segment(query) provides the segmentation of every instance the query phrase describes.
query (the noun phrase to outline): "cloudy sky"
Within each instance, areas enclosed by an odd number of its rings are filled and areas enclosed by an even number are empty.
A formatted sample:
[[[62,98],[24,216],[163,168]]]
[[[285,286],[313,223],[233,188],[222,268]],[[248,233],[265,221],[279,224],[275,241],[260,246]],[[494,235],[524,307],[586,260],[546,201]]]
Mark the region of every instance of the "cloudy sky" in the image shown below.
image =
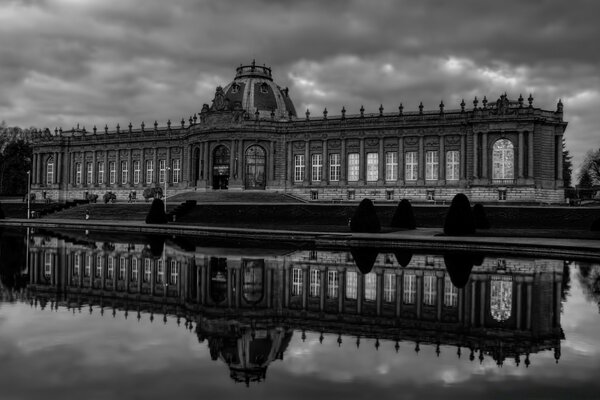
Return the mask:
[[[598,1],[507,0],[494,2],[477,0],[446,1],[340,0],[277,1],[273,0],[0,0],[0,118],[10,126],[61,127],[68,129],[75,125],[122,126],[158,120],[161,125],[199,111],[203,103],[210,103],[216,86],[231,82],[237,65],[255,60],[272,67],[277,83],[288,87],[300,115],[309,107],[314,116],[326,107],[332,116],[345,106],[349,113],[356,113],[362,104],[368,112],[375,112],[381,103],[387,111],[395,111],[402,101],[406,110],[416,110],[421,100],[427,109],[435,109],[442,99],[448,108],[457,108],[462,98],[470,105],[474,96],[496,100],[505,90],[512,99],[532,93],[537,106],[553,110],[560,97],[565,105],[567,144],[578,166],[588,148],[600,148],[600,53],[597,49],[600,27],[596,20],[600,10]]]

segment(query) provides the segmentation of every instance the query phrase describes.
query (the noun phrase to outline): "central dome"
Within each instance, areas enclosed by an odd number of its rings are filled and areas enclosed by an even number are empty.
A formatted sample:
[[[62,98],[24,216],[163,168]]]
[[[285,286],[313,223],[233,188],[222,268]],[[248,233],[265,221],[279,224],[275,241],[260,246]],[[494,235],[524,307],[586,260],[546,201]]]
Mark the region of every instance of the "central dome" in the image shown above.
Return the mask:
[[[259,118],[271,118],[273,115],[276,120],[295,118],[296,114],[295,108],[289,96],[289,92],[288,88],[282,88],[273,82],[271,68],[264,66],[258,66],[254,61],[249,65],[240,65],[236,70],[236,75],[233,81],[223,88],[224,96],[232,104],[239,102],[244,110],[253,118],[258,110]]]

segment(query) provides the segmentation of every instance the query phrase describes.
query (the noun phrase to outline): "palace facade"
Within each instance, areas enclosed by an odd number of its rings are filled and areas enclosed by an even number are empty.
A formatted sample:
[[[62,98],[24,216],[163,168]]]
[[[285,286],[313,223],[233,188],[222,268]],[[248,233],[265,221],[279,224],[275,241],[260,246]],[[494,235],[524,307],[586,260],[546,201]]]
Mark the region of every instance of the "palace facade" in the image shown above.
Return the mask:
[[[281,88],[273,80],[271,69],[254,63],[238,67],[233,82],[217,89],[211,105],[205,104],[199,113],[177,122],[168,121],[165,127],[158,124],[109,128],[78,128],[41,132],[35,136],[32,175],[32,190],[60,201],[82,198],[93,193],[101,195],[110,190],[123,200],[133,191],[140,192],[149,187],[167,187],[169,195],[190,191],[231,190],[262,190],[284,192],[310,200],[358,200],[364,198],[395,201],[404,197],[414,201],[451,200],[456,193],[463,192],[475,201],[538,202],[561,203],[564,197],[562,170],[562,139],[567,124],[563,119],[563,104],[559,101],[554,111],[533,107],[533,97],[512,101],[504,94],[494,101],[474,99],[471,106],[462,101],[459,109],[448,110],[442,102],[436,110],[425,111],[422,102],[416,111],[405,111],[402,103],[395,112],[385,112],[382,105],[375,114],[367,114],[362,106],[359,114],[349,115],[343,107],[339,115],[329,115],[326,108],[321,115],[297,114],[288,89]]]

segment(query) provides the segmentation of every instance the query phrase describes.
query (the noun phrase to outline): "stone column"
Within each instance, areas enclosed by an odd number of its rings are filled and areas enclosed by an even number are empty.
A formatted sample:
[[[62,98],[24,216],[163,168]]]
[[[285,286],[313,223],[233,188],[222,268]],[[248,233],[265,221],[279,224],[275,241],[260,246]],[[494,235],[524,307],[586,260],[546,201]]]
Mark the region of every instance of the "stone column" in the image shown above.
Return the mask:
[[[478,163],[479,163],[478,158],[478,133],[474,131],[473,136],[473,176],[476,180],[479,176],[479,172]]]
[[[379,150],[378,159],[379,157],[378,164],[379,162],[378,169],[378,184],[383,184],[385,181],[386,162],[385,158],[384,145],[384,138],[380,136],[379,141]]]
[[[116,149],[115,162],[115,185],[116,183],[118,187],[121,182],[122,171],[121,164],[120,151],[122,151],[118,148]]]
[[[89,184],[93,186],[97,181],[96,178],[96,165],[97,161],[96,156],[96,152],[94,149],[92,152],[92,179],[90,183]],[[86,181],[87,179],[87,167],[86,165],[86,172],[85,170],[86,177]]]
[[[326,294],[327,284],[327,273],[325,269],[322,269],[319,271],[321,283],[320,294],[319,309],[322,313],[324,311]]]
[[[518,178],[521,179],[524,177],[524,132],[519,130],[518,135]]]
[[[439,164],[439,168],[438,179],[445,182],[446,176],[445,170],[446,163],[445,140],[445,136],[441,135],[439,137],[439,158],[438,156]]]
[[[421,272],[416,275],[416,316],[417,320],[420,320],[422,315],[422,306],[423,284],[423,271],[419,271],[417,272]]]
[[[484,280],[480,281],[480,314],[479,318],[480,322],[480,326],[484,326],[485,324],[485,313],[486,309],[485,305],[486,295],[486,282],[487,281]]]
[[[311,170],[310,149],[310,142],[309,140],[305,140],[304,156],[305,160],[305,165],[304,184],[307,185],[309,184],[311,178],[310,175],[312,171]]]
[[[527,298],[526,320],[526,327],[527,331],[531,331],[532,305],[532,282],[527,280],[526,284]]]
[[[383,292],[383,271],[380,270],[376,272],[376,315],[381,315],[382,306]]]
[[[236,171],[236,159],[237,151],[236,144],[234,139],[232,139],[230,145],[230,169],[229,173],[230,175],[230,181],[233,179],[231,178],[235,179],[234,175],[234,171]]]
[[[534,177],[534,141],[533,132],[528,132],[528,177],[533,179]]]
[[[395,276],[396,281],[395,304],[395,315],[396,317],[400,317],[401,313],[402,302],[403,290],[402,284],[403,278],[402,271],[398,271],[396,277]]]
[[[172,179],[169,178],[173,174],[171,162],[171,149],[172,148],[167,145],[166,153],[165,166],[165,182],[167,182],[167,184],[172,183]],[[180,161],[180,167],[181,165],[181,159]]]
[[[419,181],[423,182],[425,178],[425,160],[424,141],[424,137],[420,135],[419,139],[418,170],[418,177],[417,177]]]
[[[302,270],[303,277],[302,298],[302,310],[306,310],[308,301],[308,297],[310,286],[309,276],[308,269],[307,267],[303,267]]]
[[[152,179],[154,186],[158,185],[159,181],[158,177],[159,175],[158,156],[158,148],[154,148],[153,151],[154,154],[153,159],[153,175]]]
[[[482,141],[481,145],[482,149],[482,177],[483,179],[487,179],[489,178],[488,173],[488,153],[487,136],[488,134],[484,132],[482,135]]]
[[[460,163],[459,170],[460,176],[459,176],[462,180],[466,179],[466,168],[467,170],[466,163],[466,135],[462,135],[461,137],[460,150],[460,157],[459,155]]]
[[[516,329],[519,330],[521,329],[522,317],[522,283],[519,281],[517,281],[516,286],[517,293],[516,302]]]
[[[357,314],[360,315],[362,314],[362,304],[364,296],[364,276],[362,273],[358,273],[357,276]]]
[[[323,168],[322,181],[325,183],[329,183],[329,167],[328,146],[328,142],[325,138],[322,142],[322,155],[323,159],[322,162]]]
[[[108,186],[107,185],[109,181],[109,172],[108,151],[106,148],[104,151],[104,186]]]
[[[51,182],[55,184],[59,183],[61,170],[62,170],[61,165],[62,157],[62,153],[59,152],[55,152],[54,154],[55,168],[53,178],[53,182]]]
[[[274,181],[274,169],[275,161],[274,163],[275,147],[275,142],[270,140],[269,147],[268,164],[267,162],[268,168],[267,174],[269,182],[270,181]]]
[[[475,315],[476,295],[477,281],[473,279],[472,278],[470,285],[471,296],[470,303],[471,301],[470,307],[470,325],[471,327],[475,327]]]
[[[292,185],[294,181],[294,167],[293,146],[293,142],[289,142],[285,145],[287,145],[287,158],[286,162],[287,168],[287,175],[286,180],[287,178],[288,187]]]
[[[33,155],[32,159],[30,177],[32,184],[36,184],[37,182],[37,173],[38,155],[37,153],[33,153]]]
[[[404,161],[405,163],[404,156],[404,152],[403,139],[401,136],[398,141],[398,158],[397,156],[398,164],[398,185],[403,185],[404,181]]]
[[[366,181],[366,158],[365,149],[364,138],[359,139],[359,183],[365,183]]]
[[[211,174],[209,170],[210,162],[209,163],[210,148],[210,144],[209,142],[205,142],[203,143],[204,147],[204,150],[203,155],[204,153],[203,162],[203,170],[204,174],[203,178],[207,185],[210,181],[210,178]]]
[[[437,302],[437,321],[441,321],[442,319],[442,310],[444,293],[443,292],[443,274],[437,272],[436,277],[436,288],[437,294],[436,298]]]
[[[338,287],[339,288],[338,295],[338,313],[343,313],[344,311],[345,285],[346,283],[345,274],[345,269],[338,269],[339,284]]]
[[[342,185],[346,185],[347,183],[347,172],[348,164],[347,166],[346,147],[346,139],[341,139],[340,161],[340,184]]]
[[[562,144],[562,136],[555,136],[556,150],[556,161],[557,159],[556,172],[557,180],[561,181],[560,183],[560,187],[564,186],[563,179],[563,160],[562,153],[563,155]]]

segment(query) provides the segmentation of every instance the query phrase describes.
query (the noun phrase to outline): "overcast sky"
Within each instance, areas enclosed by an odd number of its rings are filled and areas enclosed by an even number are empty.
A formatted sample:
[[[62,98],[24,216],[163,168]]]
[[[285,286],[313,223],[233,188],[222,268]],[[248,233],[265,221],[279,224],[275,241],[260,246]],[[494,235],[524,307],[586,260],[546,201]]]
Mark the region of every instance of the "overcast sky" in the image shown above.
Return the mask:
[[[494,102],[505,90],[512,99],[533,94],[536,106],[554,110],[560,97],[565,106],[567,144],[578,166],[587,150],[600,147],[600,54],[598,50],[600,3],[593,0],[570,1],[518,0],[489,1],[475,0],[448,1],[336,0],[281,1],[271,0],[0,0],[0,118],[10,126],[61,127],[69,129],[78,123],[86,127],[152,123],[155,119],[162,125],[200,111],[202,104],[211,102],[216,85],[224,85],[233,79],[236,65],[253,61],[271,66],[278,85],[288,88],[300,116],[310,107],[313,117],[327,107],[330,115],[338,114],[343,105],[352,114],[363,104],[367,112],[376,112],[382,103],[386,111],[395,112],[402,101],[406,111],[416,110],[422,100],[426,109],[436,109],[442,99],[447,108],[457,108],[462,98],[471,106],[474,95]]]

